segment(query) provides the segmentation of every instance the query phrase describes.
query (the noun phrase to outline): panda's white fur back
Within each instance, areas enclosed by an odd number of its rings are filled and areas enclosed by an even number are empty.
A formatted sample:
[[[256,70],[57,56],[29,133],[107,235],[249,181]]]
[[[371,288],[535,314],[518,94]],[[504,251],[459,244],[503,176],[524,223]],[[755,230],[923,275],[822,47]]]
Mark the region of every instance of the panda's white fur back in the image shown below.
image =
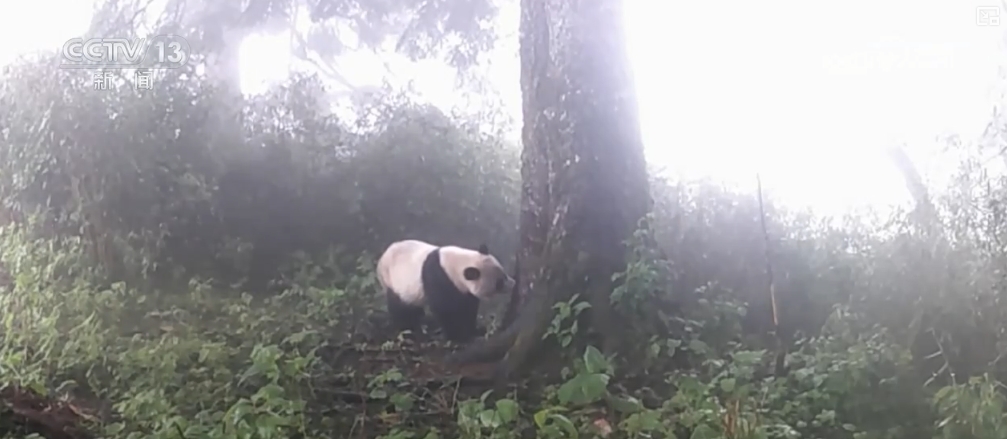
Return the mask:
[[[403,302],[413,305],[424,305],[426,301],[422,277],[422,269],[425,260],[432,251],[437,250],[437,246],[418,240],[402,240],[389,246],[378,261],[377,267],[378,279],[382,286],[395,292]],[[439,247],[439,263],[459,291],[473,293],[475,289],[473,284],[464,278],[463,271],[475,257],[483,257],[476,251],[454,246]]]
[[[424,261],[428,254],[438,248],[434,245],[418,240],[404,240],[391,244],[379,259],[377,266],[378,279],[382,286],[395,292],[404,302],[414,305],[421,305],[425,303],[424,293],[421,274]]]

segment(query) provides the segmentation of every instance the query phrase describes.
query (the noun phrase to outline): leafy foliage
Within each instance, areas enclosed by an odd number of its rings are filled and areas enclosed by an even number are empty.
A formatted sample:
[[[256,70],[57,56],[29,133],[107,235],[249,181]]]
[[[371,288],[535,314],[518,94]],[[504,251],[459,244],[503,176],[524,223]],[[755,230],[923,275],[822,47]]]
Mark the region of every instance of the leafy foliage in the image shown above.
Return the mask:
[[[501,255],[513,248],[514,232],[503,228],[516,219],[514,201],[517,195],[516,156],[512,147],[486,138],[472,129],[452,122],[436,108],[409,103],[402,96],[371,104],[372,123],[361,128],[317,107],[314,98],[323,88],[314,77],[299,77],[245,103],[243,137],[231,142],[210,133],[217,129],[204,115],[215,111],[214,91],[198,78],[175,78],[150,93],[135,90],[126,82],[111,90],[94,90],[86,74],[56,69],[54,59],[47,58],[12,69],[1,100],[12,109],[5,117],[7,146],[1,152],[6,167],[0,180],[6,219],[14,219],[41,212],[48,232],[81,235],[92,259],[116,277],[138,274],[182,279],[187,274],[211,274],[230,283],[254,275],[260,283],[275,278],[283,259],[299,251],[318,256],[337,244],[349,252],[374,252],[403,235],[425,236],[427,240],[474,246],[484,240]],[[61,88],[43,87],[48,83],[66,84]]]

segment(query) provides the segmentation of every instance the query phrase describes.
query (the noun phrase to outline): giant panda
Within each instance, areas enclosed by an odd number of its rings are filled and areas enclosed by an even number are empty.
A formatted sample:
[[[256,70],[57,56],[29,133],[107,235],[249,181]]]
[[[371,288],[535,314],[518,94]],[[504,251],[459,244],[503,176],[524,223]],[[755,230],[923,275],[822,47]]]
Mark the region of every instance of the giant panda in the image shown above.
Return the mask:
[[[452,246],[439,247],[419,240],[403,240],[391,244],[384,252],[377,263],[377,278],[386,296],[388,311],[393,323],[399,331],[407,329],[416,330],[425,315],[425,305],[429,307],[436,320],[449,340],[460,343],[468,341],[477,335],[477,318],[480,301],[512,289],[514,282],[484,243],[476,250]]]

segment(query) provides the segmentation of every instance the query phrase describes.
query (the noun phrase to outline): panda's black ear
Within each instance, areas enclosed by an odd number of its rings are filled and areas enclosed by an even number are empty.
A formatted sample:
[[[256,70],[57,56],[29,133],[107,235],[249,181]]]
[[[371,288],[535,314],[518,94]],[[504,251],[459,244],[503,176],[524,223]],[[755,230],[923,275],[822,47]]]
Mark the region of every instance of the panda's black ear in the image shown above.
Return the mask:
[[[488,246],[484,243],[483,243],[478,247],[478,251],[480,254],[487,255],[489,254]]]
[[[468,267],[463,270],[463,275],[467,281],[473,281],[477,280],[481,277],[481,273],[479,269],[475,267]]]

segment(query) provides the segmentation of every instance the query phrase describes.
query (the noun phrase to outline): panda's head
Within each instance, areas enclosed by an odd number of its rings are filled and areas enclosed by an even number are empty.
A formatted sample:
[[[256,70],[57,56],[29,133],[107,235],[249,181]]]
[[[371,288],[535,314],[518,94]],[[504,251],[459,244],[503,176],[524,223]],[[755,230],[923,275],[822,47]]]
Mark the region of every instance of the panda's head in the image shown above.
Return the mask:
[[[498,260],[490,254],[487,246],[483,243],[476,251],[458,247],[441,247],[441,253],[442,261],[448,273],[455,277],[454,281],[467,292],[481,299],[485,299],[511,291],[515,283],[514,279],[508,275]]]

